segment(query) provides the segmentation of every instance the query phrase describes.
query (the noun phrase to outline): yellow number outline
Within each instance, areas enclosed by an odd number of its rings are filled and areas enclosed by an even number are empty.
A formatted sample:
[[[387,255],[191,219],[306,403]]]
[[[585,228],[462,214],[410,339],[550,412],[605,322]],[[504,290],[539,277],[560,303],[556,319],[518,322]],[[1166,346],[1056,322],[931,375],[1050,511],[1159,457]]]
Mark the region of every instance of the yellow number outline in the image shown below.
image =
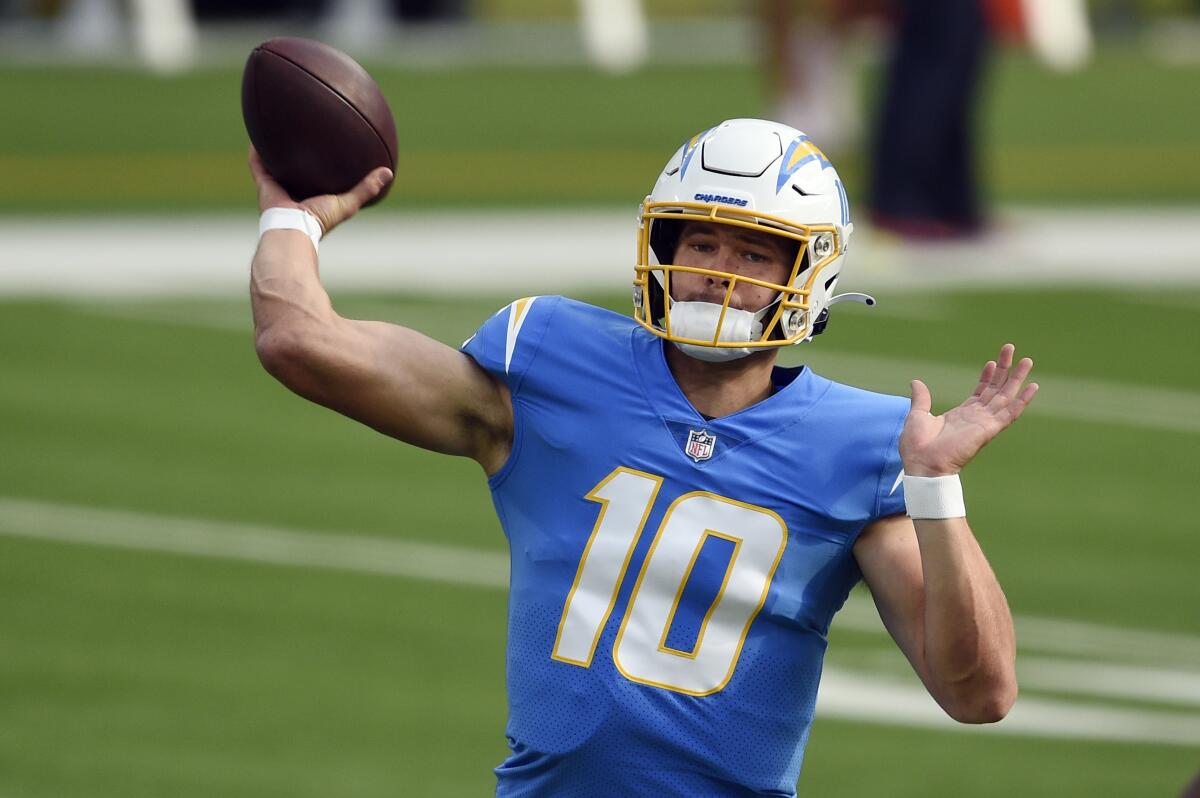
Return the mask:
[[[620,587],[624,580],[635,549],[650,514],[657,500],[658,494],[664,481],[664,477],[622,466],[615,469],[587,493],[584,498],[600,504],[601,508],[580,559],[574,579],[566,600],[558,627],[551,658],[558,661],[586,668],[590,666],[601,636],[615,606]],[[622,472],[655,481],[655,485],[651,492],[626,552],[606,608],[595,632],[586,660],[578,660],[558,654],[565,625],[568,619],[573,600],[581,579],[593,545],[603,524],[610,500],[600,497],[600,492]]]
[[[631,681],[698,697],[710,695],[723,690],[732,677],[752,624],[764,606],[772,582],[787,543],[787,526],[781,516],[769,509],[725,497],[706,491],[694,491],[677,497],[665,513],[645,558],[626,607],[625,613],[613,646],[613,663],[622,676]],[[673,512],[684,501],[696,497],[707,497],[715,500],[772,516],[779,524],[781,531],[781,541],[771,567],[764,580],[764,586],[754,609],[745,622],[725,676],[716,687],[704,691],[695,691],[673,685],[631,675],[620,663],[618,652],[631,614],[630,609],[635,603],[655,551]],[[705,620],[718,606],[740,549],[740,542],[744,539],[738,538],[738,548],[731,560],[718,598],[711,605]],[[695,659],[700,647],[700,638],[690,659]],[[682,656],[686,655],[667,649],[667,653]]]

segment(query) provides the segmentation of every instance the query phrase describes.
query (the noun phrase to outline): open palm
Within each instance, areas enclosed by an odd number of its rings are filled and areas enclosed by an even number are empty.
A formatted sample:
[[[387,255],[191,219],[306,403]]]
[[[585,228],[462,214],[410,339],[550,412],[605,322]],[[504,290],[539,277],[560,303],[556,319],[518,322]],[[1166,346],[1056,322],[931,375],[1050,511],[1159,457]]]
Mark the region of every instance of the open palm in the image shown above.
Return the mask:
[[[1006,343],[1001,349],[997,360],[985,363],[978,384],[970,397],[944,414],[936,416],[931,414],[931,396],[928,387],[920,380],[912,381],[912,406],[900,438],[899,446],[905,473],[914,476],[937,476],[957,473],[990,441],[1018,418],[1039,389],[1037,383],[1024,384],[1033,367],[1032,359],[1025,357],[1013,366],[1015,347]]]

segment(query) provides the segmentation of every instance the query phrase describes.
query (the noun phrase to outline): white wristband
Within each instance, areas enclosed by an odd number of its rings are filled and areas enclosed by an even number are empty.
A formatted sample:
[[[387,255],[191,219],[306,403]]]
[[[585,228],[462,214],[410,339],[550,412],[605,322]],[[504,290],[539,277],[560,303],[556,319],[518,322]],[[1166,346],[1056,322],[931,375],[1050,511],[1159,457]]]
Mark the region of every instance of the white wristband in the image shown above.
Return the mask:
[[[946,519],[966,516],[965,505],[960,478],[957,474],[953,475],[934,477],[911,476],[906,474],[903,479],[905,501],[908,516],[914,519]]]
[[[261,213],[259,227],[259,235],[260,239],[265,232],[276,229],[294,229],[305,233],[311,240],[315,250],[319,250],[319,243],[322,236],[322,229],[318,220],[312,215],[306,211],[298,208],[278,207],[271,207]]]

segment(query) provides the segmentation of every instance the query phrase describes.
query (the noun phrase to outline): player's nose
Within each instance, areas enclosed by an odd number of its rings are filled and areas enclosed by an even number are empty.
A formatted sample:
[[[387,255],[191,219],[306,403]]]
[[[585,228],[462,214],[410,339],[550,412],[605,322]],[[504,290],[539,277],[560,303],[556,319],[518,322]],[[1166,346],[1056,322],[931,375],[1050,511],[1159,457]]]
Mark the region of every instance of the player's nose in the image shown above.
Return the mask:
[[[736,273],[737,267],[736,253],[732,247],[726,246],[720,246],[714,254],[710,268],[723,273]],[[727,285],[729,281],[728,278],[721,278],[713,277],[713,281],[718,281],[723,285]]]
[[[722,274],[710,274],[705,275],[709,286],[718,287],[723,289],[728,287],[730,279]],[[718,272],[726,273],[728,270],[725,263],[718,261],[714,261],[710,268]]]

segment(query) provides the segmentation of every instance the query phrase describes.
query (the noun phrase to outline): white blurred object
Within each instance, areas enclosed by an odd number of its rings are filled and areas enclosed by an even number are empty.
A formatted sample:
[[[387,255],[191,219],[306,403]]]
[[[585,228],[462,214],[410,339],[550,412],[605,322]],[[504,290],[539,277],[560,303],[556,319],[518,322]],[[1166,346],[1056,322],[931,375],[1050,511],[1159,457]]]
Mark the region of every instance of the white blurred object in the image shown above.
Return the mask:
[[[582,34],[586,48],[593,62],[603,70],[613,73],[627,73],[645,63],[648,53],[648,26],[641,0],[580,0]]]
[[[782,97],[778,98],[773,119],[803,131],[824,147],[836,149],[849,149],[856,145],[863,132],[854,72],[843,53],[844,43],[827,25],[815,22],[798,25],[789,35],[786,62],[787,75]]]
[[[131,21],[137,53],[143,64],[155,72],[166,74],[180,72],[193,66],[196,58],[197,29],[189,0],[130,0]]]
[[[323,23],[327,37],[344,49],[352,51],[372,50],[383,44],[393,29],[395,23],[389,11],[389,4],[384,0],[333,0]]]
[[[1171,66],[1194,66],[1200,63],[1200,19],[1180,16],[1170,16],[1148,22],[1142,43],[1145,54],[1153,61]]]
[[[56,25],[58,35],[64,48],[73,53],[90,55],[112,53],[121,47],[121,10],[116,0],[69,0],[64,6]]]
[[[1129,250],[1112,245],[1112,230],[1138,230],[1137,291],[1200,286],[1195,253],[1200,251],[1200,205],[1174,207],[1015,208],[1004,211],[999,234],[969,243],[910,245],[863,226],[856,233],[847,279],[850,286],[896,293],[926,292],[935,287],[977,290],[985,287],[1044,285],[1131,288]],[[333,289],[361,291],[423,291],[461,295],[465,279],[477,291],[562,293],[609,290],[628,282],[632,260],[628,211],[551,211],[479,213],[472,221],[472,234],[456,254],[455,269],[397,269],[398,259],[416,264],[444,258],[446,241],[462,237],[461,212],[424,212],[356,218],[354,235],[329,237],[321,243],[322,277]],[[257,238],[257,219],[245,215],[195,218],[165,215],[141,217],[44,217],[0,215],[0,296],[47,296],[244,295],[247,266]],[[1196,310],[1189,293],[1165,292],[1157,300]],[[563,270],[562,251],[581,252],[578,268]],[[896,304],[884,302],[873,312],[890,313]],[[171,269],[163,269],[164,253],[170,252]]]
[[[1022,0],[1022,9],[1030,45],[1037,56],[1047,65],[1059,71],[1074,71],[1083,67],[1090,60],[1093,44],[1087,13],[1086,0]]]

